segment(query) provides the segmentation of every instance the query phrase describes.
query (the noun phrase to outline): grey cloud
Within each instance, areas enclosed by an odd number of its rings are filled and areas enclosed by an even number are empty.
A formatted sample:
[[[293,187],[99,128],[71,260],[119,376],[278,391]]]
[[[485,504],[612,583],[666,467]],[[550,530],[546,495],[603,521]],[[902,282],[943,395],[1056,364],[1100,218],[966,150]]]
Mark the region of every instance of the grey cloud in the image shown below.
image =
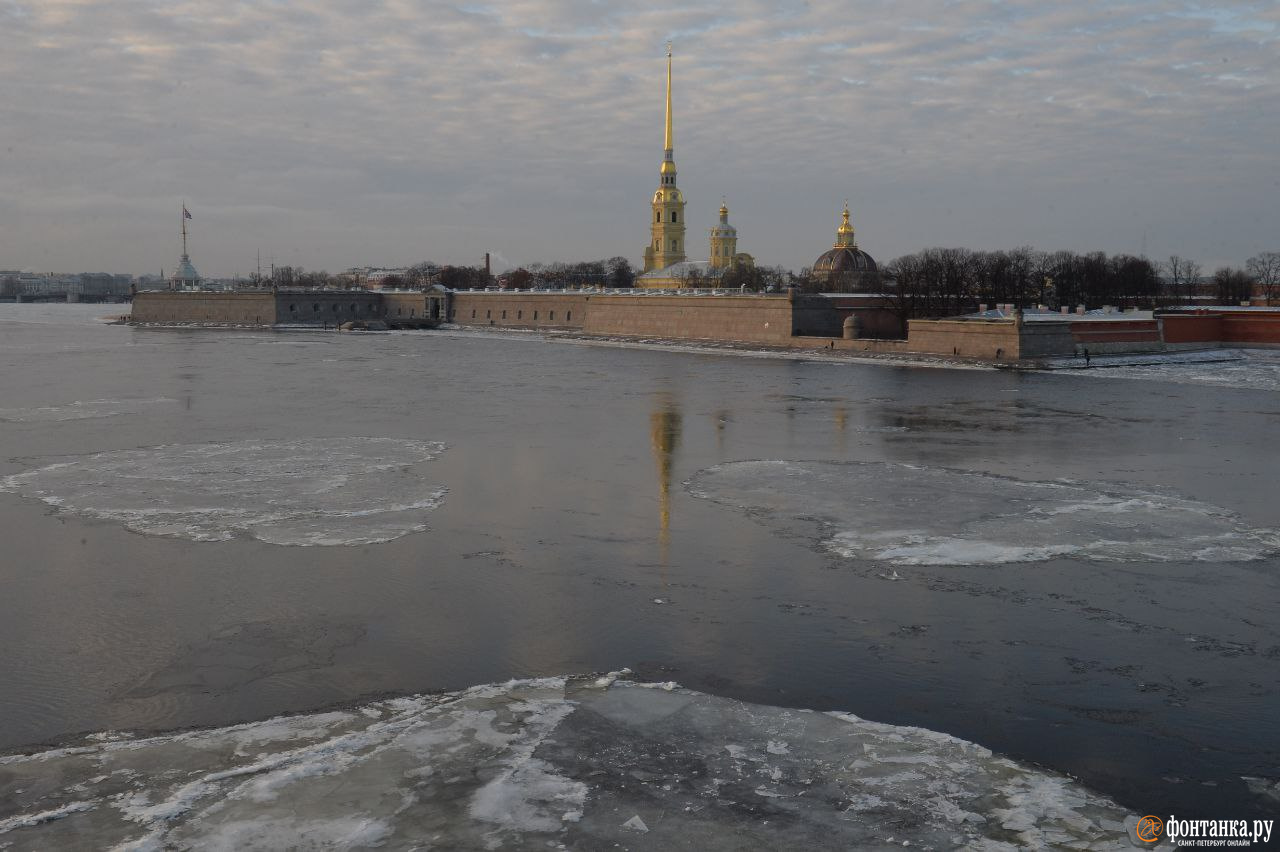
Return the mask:
[[[1280,93],[1275,3],[1220,4],[1211,10],[1180,2],[772,2],[630,4],[565,0],[464,4],[402,0],[242,4],[50,1],[0,4],[0,20],[11,37],[0,57],[0,193],[0,266],[33,266],[52,256],[58,269],[152,270],[176,257],[174,201],[185,196],[194,210],[192,254],[206,274],[242,270],[260,242],[286,244],[309,267],[339,268],[356,262],[469,261],[495,247],[516,263],[625,254],[638,261],[661,144],[663,41],[676,39],[677,158],[693,221],[712,222],[721,194],[729,196],[744,248],[764,262],[802,267],[829,243],[839,202],[850,195],[862,245],[882,259],[930,244],[1133,250],[1144,229],[1153,255],[1178,251],[1212,266],[1271,247],[1277,228],[1268,204]],[[122,213],[106,232],[101,211],[115,201]],[[1152,201],[1118,210],[1116,196]]]

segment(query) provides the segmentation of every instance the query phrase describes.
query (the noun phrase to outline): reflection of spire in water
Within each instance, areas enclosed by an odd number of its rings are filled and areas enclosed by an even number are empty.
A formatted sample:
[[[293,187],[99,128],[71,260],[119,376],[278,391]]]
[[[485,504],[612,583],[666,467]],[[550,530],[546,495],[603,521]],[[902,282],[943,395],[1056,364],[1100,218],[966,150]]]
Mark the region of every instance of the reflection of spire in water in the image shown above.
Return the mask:
[[[658,465],[660,498],[660,529],[659,538],[662,554],[662,561],[666,563],[669,540],[670,516],[670,493],[675,451],[678,447],[682,425],[682,416],[669,396],[664,395],[659,398],[659,406],[651,415],[651,444]]]

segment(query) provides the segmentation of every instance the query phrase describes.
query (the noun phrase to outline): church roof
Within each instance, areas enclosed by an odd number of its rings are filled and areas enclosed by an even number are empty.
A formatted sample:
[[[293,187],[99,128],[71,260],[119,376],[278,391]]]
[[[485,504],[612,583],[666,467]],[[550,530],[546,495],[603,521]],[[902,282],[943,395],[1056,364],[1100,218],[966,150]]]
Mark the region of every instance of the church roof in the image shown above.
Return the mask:
[[[852,272],[875,271],[877,267],[876,263],[870,255],[855,246],[841,246],[828,250],[815,260],[812,267],[812,271],[819,274]]]
[[[173,276],[173,280],[196,282],[199,278],[198,274],[193,265],[190,261],[188,255],[182,254],[178,267]]]

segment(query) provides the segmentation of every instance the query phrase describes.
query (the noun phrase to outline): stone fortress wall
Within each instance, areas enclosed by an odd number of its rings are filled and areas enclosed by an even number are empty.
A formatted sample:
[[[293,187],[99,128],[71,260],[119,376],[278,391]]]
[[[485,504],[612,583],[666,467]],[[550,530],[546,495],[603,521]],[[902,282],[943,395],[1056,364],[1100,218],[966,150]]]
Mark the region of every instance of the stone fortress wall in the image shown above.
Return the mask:
[[[240,326],[308,326],[335,327],[347,322],[384,323],[389,326],[420,327],[442,322],[447,306],[446,294],[439,291],[298,290],[195,291],[143,291],[134,295],[131,322],[136,324]]]
[[[1222,308],[1175,310],[1139,317],[1116,315],[1094,320],[1070,315],[1035,319],[972,317],[910,320],[904,340],[890,302],[885,297],[784,294],[639,293],[586,291],[366,291],[300,290],[219,292],[157,291],[136,294],[132,322],[140,324],[339,327],[349,322],[375,327],[430,327],[448,321],[462,326],[565,331],[599,336],[745,343],[779,347],[874,353],[923,354],[998,362],[1022,362],[1079,354],[1132,353],[1232,346],[1280,347],[1280,308]]]

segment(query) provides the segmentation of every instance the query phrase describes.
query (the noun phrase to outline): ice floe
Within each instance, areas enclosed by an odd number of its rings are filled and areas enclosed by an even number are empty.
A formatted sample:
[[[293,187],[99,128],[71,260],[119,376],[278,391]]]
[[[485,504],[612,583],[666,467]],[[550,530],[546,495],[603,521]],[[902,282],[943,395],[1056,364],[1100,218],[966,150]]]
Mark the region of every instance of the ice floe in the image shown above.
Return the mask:
[[[104,452],[0,478],[0,489],[39,499],[64,511],[117,522],[136,532],[217,542],[242,535],[279,545],[349,545],[385,542],[426,528],[425,516],[442,502],[446,489],[425,479],[419,466],[437,457],[445,446],[436,442],[388,438],[348,437],[286,440],[249,440],[224,443],[184,444]]]
[[[1117,366],[1107,366],[1105,357],[1101,365],[1107,369],[1072,370],[1072,375],[1082,375],[1094,378],[1123,378],[1253,390],[1280,391],[1280,352],[1269,350],[1225,350],[1215,353],[1188,353],[1153,356],[1146,362],[1132,363],[1134,359]],[[1076,362],[1061,366],[1078,366]]]
[[[792,528],[798,523],[816,522],[825,548],[842,556],[897,565],[950,565],[1037,562],[1061,557],[1100,561],[1252,561],[1280,550],[1280,532],[1251,528],[1225,509],[1173,496],[1123,488],[1117,485],[1062,481],[1027,481],[975,472],[901,464],[770,461],[744,461],[719,465],[700,472],[686,484],[692,495],[744,510],[767,524]]]
[[[919,849],[1122,848],[1127,811],[1066,777],[1017,763],[971,743],[934,731],[870,722],[846,713],[825,713],[752,705],[682,689],[649,689],[614,675],[512,681],[449,693],[380,701],[347,711],[109,742],[85,738],[82,744],[0,759],[0,847],[18,850],[88,846],[123,850],[333,848],[427,849],[639,848],[664,850],[914,848]]]
[[[134,399],[100,399],[76,401],[60,405],[36,406],[20,408],[0,408],[0,422],[23,423],[43,423],[105,418],[147,412],[152,406],[176,403],[172,398],[158,397]]]

